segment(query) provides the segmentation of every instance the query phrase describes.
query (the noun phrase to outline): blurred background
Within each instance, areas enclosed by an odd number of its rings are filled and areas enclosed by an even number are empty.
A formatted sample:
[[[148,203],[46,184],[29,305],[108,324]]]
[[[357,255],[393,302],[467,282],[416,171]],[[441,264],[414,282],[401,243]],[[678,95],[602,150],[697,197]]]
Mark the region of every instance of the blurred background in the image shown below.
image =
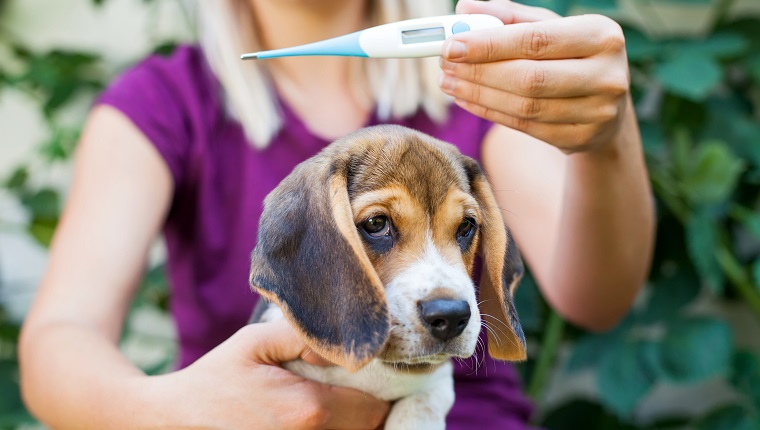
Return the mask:
[[[548,308],[529,276],[517,291],[517,306],[529,339],[530,361],[519,366],[527,392],[537,402],[536,424],[549,429],[658,429],[745,430],[760,429],[760,0],[523,0],[567,15],[593,12],[609,15],[624,26],[633,88],[658,214],[658,234],[653,265],[648,281],[635,306],[622,323],[610,333],[590,334],[568,324]],[[16,348],[18,332],[46,265],[46,251],[69,186],[72,154],[92,98],[120,71],[152,52],[167,54],[178,44],[194,40],[192,6],[181,0],[0,0],[0,429],[40,428],[22,405],[19,394]],[[171,370],[175,351],[172,323],[165,313],[168,296],[163,269],[163,247],[159,240],[154,247],[144,281],[122,338],[123,350],[149,374]]]

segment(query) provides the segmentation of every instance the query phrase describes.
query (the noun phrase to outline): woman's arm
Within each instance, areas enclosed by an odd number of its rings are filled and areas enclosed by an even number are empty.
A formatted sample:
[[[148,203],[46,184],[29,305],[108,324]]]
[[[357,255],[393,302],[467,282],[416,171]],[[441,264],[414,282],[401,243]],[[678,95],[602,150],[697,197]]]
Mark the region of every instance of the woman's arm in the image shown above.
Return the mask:
[[[133,394],[124,389],[126,381],[144,376],[118,350],[117,343],[127,309],[144,270],[148,249],[166,214],[172,191],[172,180],[169,172],[155,151],[121,114],[110,108],[100,107],[94,111],[85,129],[77,153],[72,188],[51,247],[48,266],[35,302],[23,328],[20,344],[23,395],[30,410],[46,423],[56,428],[94,428],[117,427],[131,422],[136,409]]]
[[[547,10],[504,1],[480,2],[461,0],[456,10],[461,13],[488,13],[499,17],[506,25],[500,29],[458,34],[445,44],[441,86],[461,107],[503,126],[496,126],[485,139],[482,156],[507,220],[549,303],[569,320],[591,329],[610,328],[626,313],[645,280],[649,266],[654,235],[653,207],[638,128],[629,92],[628,67],[622,30],[614,21],[598,15],[561,18]]]
[[[506,219],[546,298],[555,309],[574,323],[593,330],[611,329],[628,310],[647,277],[653,242],[654,222],[652,200],[633,113],[629,113],[631,126],[621,129],[621,138],[604,151],[579,153],[567,155],[521,132],[497,126],[489,134],[483,148],[483,161]]]
[[[324,386],[299,377],[276,366],[281,362],[301,357],[307,348],[288,327],[265,325],[246,327],[187,369],[156,377],[147,377],[121,354],[117,345],[126,312],[144,270],[148,249],[164,221],[171,199],[173,184],[169,170],[155,149],[124,115],[109,107],[97,107],[87,124],[77,154],[75,175],[71,193],[51,248],[49,265],[36,300],[22,330],[20,350],[23,396],[30,410],[45,423],[56,429],[175,427],[230,428],[250,427],[254,422],[261,428],[352,428],[379,425],[389,406],[354,390]],[[299,407],[295,409],[291,399],[297,399]]]

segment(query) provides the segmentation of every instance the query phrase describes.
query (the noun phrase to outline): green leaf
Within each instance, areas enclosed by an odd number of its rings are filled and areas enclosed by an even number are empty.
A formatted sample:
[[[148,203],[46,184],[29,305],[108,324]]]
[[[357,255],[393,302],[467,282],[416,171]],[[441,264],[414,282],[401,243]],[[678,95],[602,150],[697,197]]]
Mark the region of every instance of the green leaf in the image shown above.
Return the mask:
[[[701,210],[691,214],[686,224],[686,242],[688,253],[698,272],[713,293],[717,295],[722,293],[723,289],[723,276],[721,268],[715,254],[715,250],[718,244],[717,234],[715,222],[706,211]]]
[[[28,170],[26,166],[20,166],[15,169],[11,175],[5,182],[4,187],[11,191],[19,192],[23,189],[27,182],[29,175]]]
[[[752,277],[755,288],[759,291],[760,291],[760,257],[756,259],[752,265]]]
[[[80,135],[79,130],[56,127],[50,139],[39,148],[41,154],[49,161],[64,161],[70,159],[73,154]]]
[[[688,130],[683,127],[679,127],[674,131],[671,153],[672,153],[671,157],[673,169],[675,176],[680,179],[689,174],[690,170],[692,145],[693,146],[692,138]]]
[[[696,206],[717,204],[726,200],[734,189],[742,172],[745,168],[745,163],[731,152],[727,145],[718,141],[710,141],[702,144],[697,148],[695,153],[691,155],[691,159],[682,177],[684,191],[690,203]]]
[[[753,422],[748,411],[743,407],[739,405],[729,405],[721,408],[708,414],[697,423],[696,430],[757,430],[757,422]]]
[[[58,218],[60,211],[60,199],[57,191],[49,188],[44,188],[32,193],[22,196],[21,202],[31,213],[33,218],[50,219],[54,219]]]
[[[679,316],[678,311],[685,306],[692,302],[698,295],[700,291],[700,282],[698,276],[693,271],[688,268],[683,267],[671,274],[657,278],[651,285],[650,290],[650,294],[645,307],[641,312],[641,318],[643,322],[652,323],[666,320]]]
[[[657,58],[667,52],[666,45],[658,41],[655,41],[649,38],[637,29],[626,27],[624,29],[624,33],[626,44],[626,49],[629,61],[649,60]]]
[[[661,344],[660,357],[660,369],[664,378],[675,383],[697,383],[712,377],[725,374],[729,369],[732,353],[732,335],[730,327],[722,320],[710,317],[692,317],[672,321],[669,325]]]
[[[521,0],[520,3],[530,6],[540,7],[552,10],[558,14],[563,16],[567,15],[571,2],[571,0]]]
[[[596,366],[599,362],[606,354],[619,347],[623,342],[623,337],[613,337],[606,334],[597,335],[593,334],[588,334],[581,338],[574,344],[566,365],[566,371],[572,373]]]
[[[719,140],[726,143],[738,157],[755,166],[760,167],[760,126],[752,116],[751,106],[747,106],[746,99],[738,94],[717,98],[713,98],[705,105],[708,109],[707,127],[704,134],[705,138]]]
[[[656,375],[652,371],[648,355],[652,349],[642,348],[643,343],[636,341],[627,341],[620,347],[603,356],[598,366],[596,377],[597,386],[600,392],[600,399],[604,404],[621,417],[630,417],[635,408],[646,394],[650,391],[656,379]]]
[[[540,331],[543,325],[544,317],[544,304],[539,291],[532,276],[528,273],[526,273],[515,292],[514,297],[514,301],[520,320],[522,326],[525,331],[536,333]]]
[[[657,65],[654,70],[654,75],[668,91],[691,100],[699,101],[704,100],[721,81],[723,77],[723,72],[719,64],[707,54],[689,50],[681,52]]]
[[[731,373],[728,379],[734,388],[745,396],[758,412],[760,409],[760,360],[758,356],[748,351],[737,351],[734,355],[732,360]]]
[[[753,55],[747,59],[747,68],[749,73],[756,83],[760,85],[760,52]]]
[[[587,333],[581,337],[574,343],[568,359],[566,363],[566,371],[572,373],[592,367],[596,366],[604,356],[614,350],[621,348],[625,342],[628,332],[632,326],[634,321],[630,313],[625,319],[612,330],[604,333]]]
[[[23,404],[20,395],[20,389],[18,381],[18,365],[16,360],[0,360],[0,416],[23,409]]]
[[[660,0],[660,2],[665,3],[679,4],[690,5],[708,5],[712,3],[712,0]]]
[[[737,204],[732,206],[730,210],[730,215],[740,222],[742,226],[748,230],[757,240],[760,240],[760,213],[748,209]]]
[[[57,219],[39,218],[34,218],[31,223],[27,226],[28,231],[37,242],[45,247],[49,247],[53,237],[57,223]]]
[[[580,429],[609,430],[634,430],[637,428],[620,420],[617,416],[611,414],[603,408],[600,404],[584,399],[576,399],[564,404],[557,408],[550,411],[541,424],[541,427],[550,430],[576,430]]]
[[[583,7],[599,10],[614,10],[618,8],[618,0],[574,0],[574,6]]]
[[[639,123],[643,149],[647,155],[656,155],[661,153],[664,148],[664,140],[663,131],[659,124],[651,122],[642,122]]]
[[[709,35],[706,39],[681,41],[674,44],[673,47],[677,52],[693,51],[692,55],[700,56],[707,55],[717,58],[737,57],[745,53],[750,45],[750,41],[740,33],[728,31],[723,31]]]
[[[171,55],[175,51],[178,46],[176,42],[171,41],[167,41],[153,48],[153,51],[155,54],[167,57]]]
[[[103,87],[104,78],[103,73],[97,67],[100,57],[96,55],[70,51],[56,50],[42,54],[34,54],[26,50],[18,50],[27,57],[27,69],[25,73],[15,78],[14,81],[32,91],[40,93],[44,101],[43,111],[48,118],[77,94],[86,89],[97,90]]]

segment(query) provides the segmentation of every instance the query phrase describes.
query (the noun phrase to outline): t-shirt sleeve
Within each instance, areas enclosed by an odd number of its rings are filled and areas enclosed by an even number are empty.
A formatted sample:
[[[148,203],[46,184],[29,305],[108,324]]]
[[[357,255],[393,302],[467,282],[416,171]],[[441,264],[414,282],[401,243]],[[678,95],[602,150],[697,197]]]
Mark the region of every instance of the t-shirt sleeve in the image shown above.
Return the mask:
[[[181,57],[188,54],[179,51],[168,58],[152,56],[124,72],[114,80],[96,100],[95,105],[108,105],[120,111],[142,132],[158,151],[170,170],[176,187],[180,187],[185,179],[187,162],[193,140],[190,114],[191,108],[188,104],[187,95],[182,90],[182,77],[177,67],[182,61]]]

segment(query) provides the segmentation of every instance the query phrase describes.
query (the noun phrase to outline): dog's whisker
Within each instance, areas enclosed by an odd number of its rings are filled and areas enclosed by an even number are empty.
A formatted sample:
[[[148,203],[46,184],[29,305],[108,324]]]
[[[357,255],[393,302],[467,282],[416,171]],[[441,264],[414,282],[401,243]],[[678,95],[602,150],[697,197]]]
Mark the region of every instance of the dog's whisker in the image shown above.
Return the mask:
[[[509,334],[501,330],[498,330],[503,334],[504,334],[511,344],[511,345],[515,347],[520,348],[522,347],[522,345],[517,343],[514,339],[514,337],[509,335]],[[498,336],[493,336],[496,337],[498,340]],[[496,327],[492,327],[490,328],[494,328]]]
[[[507,340],[510,341],[511,345],[515,346],[516,347],[522,347],[522,345],[521,345],[516,342],[515,341],[513,336],[509,336],[509,333],[503,331],[497,327],[494,327],[487,325],[486,326],[487,329],[492,328],[499,330],[502,334],[506,336]],[[507,328],[511,333],[511,328],[505,324],[504,324]],[[493,336],[498,339],[498,336]],[[486,323],[487,324],[488,323],[484,321],[484,323]]]
[[[496,321],[503,324],[507,331],[503,330],[498,326],[494,326],[491,321],[487,321],[483,318],[482,322],[484,325],[485,323],[487,328],[491,328],[497,330],[503,335],[504,335],[509,338],[509,333],[511,332],[511,328],[507,325],[496,319]]]
[[[484,321],[481,325],[492,335],[498,347],[501,345],[500,338],[496,332],[487,324]]]
[[[510,332],[512,331],[511,327],[500,319],[492,315],[486,314],[480,314],[484,317],[488,317],[491,321],[488,322],[495,322],[506,328],[507,331]],[[506,334],[507,332],[499,330],[503,333]]]

